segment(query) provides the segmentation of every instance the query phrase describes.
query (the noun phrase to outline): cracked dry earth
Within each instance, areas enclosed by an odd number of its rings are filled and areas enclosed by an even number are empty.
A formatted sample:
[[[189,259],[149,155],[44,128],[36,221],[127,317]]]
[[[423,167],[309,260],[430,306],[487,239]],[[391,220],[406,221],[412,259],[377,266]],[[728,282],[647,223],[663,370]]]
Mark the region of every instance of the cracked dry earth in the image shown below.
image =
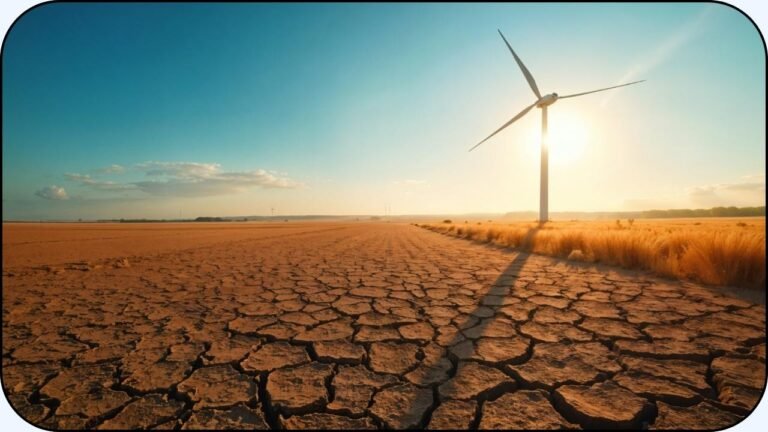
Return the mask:
[[[287,236],[226,242],[150,255],[75,264],[56,269],[26,268],[3,270],[3,384],[12,405],[25,419],[48,428],[140,428],[163,429],[235,428],[413,428],[584,428],[719,429],[744,419],[759,399],[765,382],[765,308],[702,287],[616,269],[579,264],[480,245],[402,224],[358,224],[311,230]]]

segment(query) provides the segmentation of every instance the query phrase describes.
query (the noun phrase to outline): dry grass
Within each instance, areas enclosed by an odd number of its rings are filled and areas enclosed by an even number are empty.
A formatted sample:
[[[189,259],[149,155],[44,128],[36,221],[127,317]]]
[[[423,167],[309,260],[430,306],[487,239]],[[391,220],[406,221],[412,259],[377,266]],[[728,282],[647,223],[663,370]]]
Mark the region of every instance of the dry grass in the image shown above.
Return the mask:
[[[663,276],[692,280],[708,284],[755,288],[765,287],[765,218],[669,219],[650,219],[631,221],[591,221],[549,222],[541,227],[536,223],[481,223],[474,221],[456,224],[437,223],[419,225],[431,230],[463,238],[506,246],[540,254],[588,262],[596,262],[628,268],[649,270]]]

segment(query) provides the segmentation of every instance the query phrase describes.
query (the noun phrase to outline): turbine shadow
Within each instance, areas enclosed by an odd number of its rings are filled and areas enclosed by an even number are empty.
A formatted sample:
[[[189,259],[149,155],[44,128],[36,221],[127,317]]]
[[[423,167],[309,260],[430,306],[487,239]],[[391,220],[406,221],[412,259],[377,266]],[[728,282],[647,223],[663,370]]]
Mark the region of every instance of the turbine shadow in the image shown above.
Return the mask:
[[[447,359],[452,365],[448,375],[448,379],[428,385],[433,391],[434,401],[431,408],[425,413],[418,428],[426,428],[430,421],[434,411],[444,401],[440,400],[440,387],[455,378],[460,364],[467,362],[474,362],[487,365],[489,362],[476,358],[474,341],[478,340],[484,336],[489,326],[501,318],[505,323],[509,319],[498,310],[505,306],[504,301],[505,297],[515,287],[515,283],[530,257],[529,253],[516,250],[516,255],[511,261],[489,286],[483,288],[484,292],[478,296],[473,310],[466,314],[461,322],[450,325],[458,329],[456,333],[447,343],[439,344],[445,349],[442,356],[429,359],[425,358],[418,368],[434,369],[434,373],[438,373],[442,363]],[[503,385],[483,393],[475,398],[478,402],[470,429],[476,429],[479,424],[480,402],[490,399],[494,399],[512,388],[508,385]],[[415,401],[405,401],[403,408],[405,412],[411,412],[416,409]],[[526,241],[531,242],[539,228],[531,228],[525,237]],[[515,337],[520,337],[516,323],[514,327]],[[501,247],[488,244],[482,246],[498,249]],[[529,341],[526,356],[530,356],[531,346]],[[487,309],[492,309],[490,315]]]

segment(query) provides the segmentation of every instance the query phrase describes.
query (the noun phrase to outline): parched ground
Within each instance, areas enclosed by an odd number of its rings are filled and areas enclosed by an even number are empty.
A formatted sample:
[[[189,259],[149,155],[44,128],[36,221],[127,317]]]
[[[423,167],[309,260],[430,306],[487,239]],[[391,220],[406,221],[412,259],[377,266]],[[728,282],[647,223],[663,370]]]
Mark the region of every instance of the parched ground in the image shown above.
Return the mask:
[[[255,224],[226,225],[144,226],[115,228],[93,225],[77,235],[56,229],[41,233],[32,226],[4,228],[3,265],[2,382],[11,403],[24,418],[48,428],[258,428],[580,428],[720,429],[744,418],[758,401],[765,383],[765,308],[701,286],[483,246],[403,224],[289,224],[281,228]]]

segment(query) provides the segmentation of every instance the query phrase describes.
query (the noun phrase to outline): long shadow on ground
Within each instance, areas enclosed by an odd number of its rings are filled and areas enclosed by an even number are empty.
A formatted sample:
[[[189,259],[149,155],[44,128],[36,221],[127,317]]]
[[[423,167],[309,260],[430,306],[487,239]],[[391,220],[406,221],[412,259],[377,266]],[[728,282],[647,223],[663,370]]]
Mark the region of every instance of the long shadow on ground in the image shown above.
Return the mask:
[[[516,353],[514,362],[522,362],[530,357],[531,343],[528,338],[521,337],[514,322],[498,310],[513,303],[507,297],[531,254],[518,251],[513,259],[490,286],[477,299],[474,309],[468,313],[465,321],[460,324],[457,332],[447,344],[441,344],[446,348],[441,356],[426,356],[418,369],[424,370],[426,375],[440,376],[443,372],[446,364],[450,361],[449,379],[431,384],[433,402],[418,424],[419,429],[427,427],[434,411],[441,403],[451,399],[463,400],[470,399],[480,402],[495,398],[515,388],[515,383],[512,378],[491,365],[495,364],[493,351],[511,347]],[[478,354],[475,341],[486,341],[484,337],[491,337],[510,342],[512,346],[504,347],[494,347],[492,343],[485,347],[490,352],[486,358]],[[476,429],[479,425],[480,403],[462,402],[469,410],[465,427]],[[418,416],[424,402],[413,399],[402,405],[403,414]],[[531,229],[525,238],[532,239],[538,229]]]

